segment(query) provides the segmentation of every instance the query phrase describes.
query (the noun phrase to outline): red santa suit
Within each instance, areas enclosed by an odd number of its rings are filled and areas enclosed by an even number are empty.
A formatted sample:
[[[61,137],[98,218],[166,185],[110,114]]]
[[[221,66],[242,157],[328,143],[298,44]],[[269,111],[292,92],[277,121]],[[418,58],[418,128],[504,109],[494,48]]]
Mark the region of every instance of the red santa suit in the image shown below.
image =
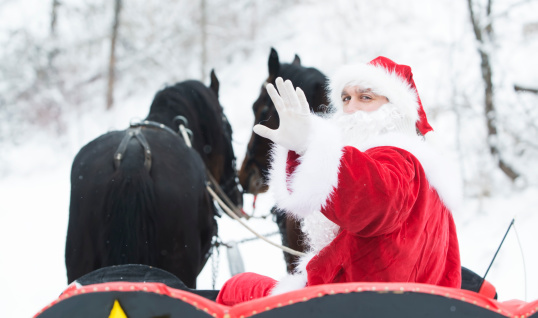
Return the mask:
[[[358,145],[346,145],[340,128],[326,119],[315,118],[305,153],[301,156],[280,146],[274,146],[269,185],[278,207],[297,218],[305,220],[318,220],[318,226],[312,227],[310,232],[311,252],[303,258],[296,273],[278,282],[268,277],[251,273],[240,274],[229,280],[222,288],[217,301],[229,305],[255,298],[320,284],[352,282],[417,282],[459,288],[461,284],[461,269],[457,237],[451,210],[457,206],[460,195],[457,179],[449,164],[414,132],[414,127],[424,135],[432,129],[427,122],[409,67],[397,64],[385,58],[378,58],[368,64],[346,68],[331,79],[331,96],[333,107],[341,106],[340,93],[346,84],[360,85],[388,98],[390,104],[397,106],[404,119],[413,123],[413,131],[400,127],[373,137]]]

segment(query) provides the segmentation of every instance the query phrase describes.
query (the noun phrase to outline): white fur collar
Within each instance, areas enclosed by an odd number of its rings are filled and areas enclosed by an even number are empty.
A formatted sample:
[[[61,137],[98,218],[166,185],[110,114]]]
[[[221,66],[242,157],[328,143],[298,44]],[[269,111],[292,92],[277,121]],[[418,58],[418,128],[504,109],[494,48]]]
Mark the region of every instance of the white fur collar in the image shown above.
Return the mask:
[[[327,203],[331,194],[338,185],[338,176],[343,149],[342,137],[340,129],[328,121],[321,118],[316,118],[315,129],[310,135],[307,150],[303,156],[299,157],[300,164],[291,176],[286,176],[286,165],[288,150],[278,145],[272,149],[272,161],[269,173],[269,186],[274,195],[278,206],[300,220],[315,211],[321,210]],[[461,203],[462,189],[458,171],[453,165],[419,137],[411,136],[394,132],[373,137],[356,148],[362,151],[381,146],[389,146],[403,149],[414,155],[422,165],[431,186],[435,189],[446,206],[453,211],[457,209]]]

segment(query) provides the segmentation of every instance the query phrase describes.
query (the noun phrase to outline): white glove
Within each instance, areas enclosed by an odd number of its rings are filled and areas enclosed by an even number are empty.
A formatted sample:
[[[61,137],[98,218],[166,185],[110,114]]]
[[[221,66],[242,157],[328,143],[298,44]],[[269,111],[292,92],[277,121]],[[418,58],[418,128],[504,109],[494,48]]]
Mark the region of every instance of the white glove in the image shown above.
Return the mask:
[[[283,81],[282,77],[278,77],[275,82],[279,92],[278,93],[272,84],[267,84],[266,89],[272,100],[278,113],[280,122],[278,129],[274,130],[259,124],[254,126],[253,130],[256,134],[269,139],[275,143],[295,152],[301,155],[306,151],[307,145],[307,140],[310,133],[312,118],[310,111],[309,106],[303,91],[299,87],[295,90],[290,80]]]

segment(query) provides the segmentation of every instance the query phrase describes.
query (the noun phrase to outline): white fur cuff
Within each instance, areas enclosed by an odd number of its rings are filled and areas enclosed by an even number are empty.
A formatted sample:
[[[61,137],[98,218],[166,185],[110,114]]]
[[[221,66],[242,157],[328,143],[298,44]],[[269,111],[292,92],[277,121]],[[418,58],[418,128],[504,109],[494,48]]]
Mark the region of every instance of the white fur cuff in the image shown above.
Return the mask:
[[[270,293],[272,295],[276,295],[299,289],[305,288],[307,283],[307,275],[306,266],[315,255],[314,253],[309,253],[300,258],[296,268],[294,274],[288,274],[277,283]]]
[[[277,295],[281,294],[295,290],[301,289],[306,287],[307,281],[307,275],[305,271],[300,273],[293,274],[285,277],[277,283],[273,289],[271,290],[270,295]]]
[[[282,209],[300,219],[315,211],[319,211],[329,200],[331,194],[338,184],[338,175],[343,149],[343,145],[340,130],[331,123],[324,119],[315,116],[312,131],[309,137],[308,146],[305,154],[298,159],[300,163],[291,176],[286,176],[286,164],[288,152],[285,148],[277,146],[273,149],[272,162],[269,174],[269,187],[274,194],[277,206]]]

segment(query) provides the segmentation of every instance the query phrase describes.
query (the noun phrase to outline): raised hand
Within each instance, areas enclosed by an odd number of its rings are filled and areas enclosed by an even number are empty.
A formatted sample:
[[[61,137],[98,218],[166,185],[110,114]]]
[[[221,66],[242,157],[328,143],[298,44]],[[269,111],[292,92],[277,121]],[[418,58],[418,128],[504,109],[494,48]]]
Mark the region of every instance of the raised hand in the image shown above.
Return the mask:
[[[306,150],[307,146],[307,140],[310,133],[312,117],[309,106],[304,93],[300,88],[294,89],[292,82],[288,80],[284,81],[280,76],[275,82],[278,92],[272,84],[267,84],[266,88],[274,104],[279,116],[280,123],[278,129],[274,130],[259,124],[254,126],[253,130],[256,134],[269,139],[275,143],[280,145],[299,154],[303,154]]]

